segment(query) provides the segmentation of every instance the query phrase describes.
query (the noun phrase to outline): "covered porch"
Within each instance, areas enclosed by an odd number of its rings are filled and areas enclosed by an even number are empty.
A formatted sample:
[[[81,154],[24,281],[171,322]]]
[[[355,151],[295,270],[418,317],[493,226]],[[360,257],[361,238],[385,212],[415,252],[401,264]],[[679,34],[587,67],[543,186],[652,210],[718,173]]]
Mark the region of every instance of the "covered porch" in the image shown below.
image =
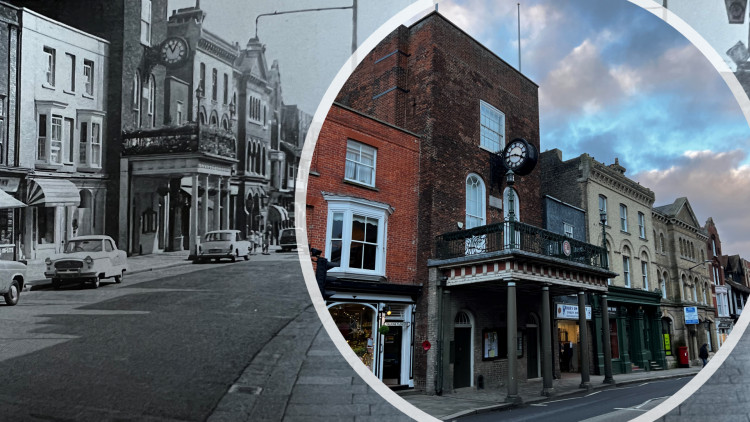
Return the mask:
[[[560,375],[561,336],[556,298],[573,296],[575,305],[568,305],[568,313],[574,316],[572,323],[576,328],[570,339],[579,352],[581,388],[589,388],[592,369],[593,333],[592,314],[589,310],[594,297],[606,303],[607,279],[615,275],[607,269],[604,249],[519,222],[508,221],[501,223],[438,235],[435,244],[435,258],[428,261],[430,269],[430,289],[436,316],[428,330],[437,334],[435,351],[428,352],[428,360],[427,387],[433,385],[436,393],[463,387],[507,387],[507,401],[518,401],[518,381],[541,378],[543,395],[554,395],[553,378]],[[609,327],[608,315],[602,315],[601,327]],[[612,382],[610,358],[608,382]]]

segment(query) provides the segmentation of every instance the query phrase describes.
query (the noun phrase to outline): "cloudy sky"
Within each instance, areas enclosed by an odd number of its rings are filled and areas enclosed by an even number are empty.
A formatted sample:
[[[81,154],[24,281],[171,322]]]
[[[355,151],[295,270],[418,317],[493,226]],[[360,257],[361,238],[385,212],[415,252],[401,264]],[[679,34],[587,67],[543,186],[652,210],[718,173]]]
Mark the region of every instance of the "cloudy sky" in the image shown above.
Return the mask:
[[[654,15],[625,0],[440,0],[439,11],[512,65],[518,66],[517,3],[521,3],[522,71],[540,85],[541,149],[560,148],[566,160],[586,152],[608,165],[617,157],[629,176],[656,192],[656,205],[665,205],[687,195],[701,223],[712,216],[721,234],[724,253],[750,255],[750,219],[743,216],[750,203],[750,130],[730,89],[703,55],[682,35]],[[257,33],[267,48],[267,57],[280,63],[285,104],[299,104],[303,110],[313,113],[324,92],[350,54],[352,26],[350,9],[261,18]],[[244,44],[254,35],[257,14],[304,8],[350,6],[350,0],[224,0],[201,2],[201,8],[207,12],[206,27],[226,39]],[[748,24],[729,26],[722,0],[668,0],[670,8],[693,26],[731,66],[725,51],[740,40],[748,44]],[[358,40],[360,44],[382,23],[412,2],[409,0],[359,0]],[[169,10],[194,5],[195,0],[169,0]]]
[[[656,16],[624,0],[518,0],[510,1],[447,0],[440,2],[439,11],[512,65],[518,66],[517,2],[521,9],[521,70],[540,85],[540,125],[542,150],[560,148],[566,160],[586,152],[608,165],[618,158],[630,177],[655,191],[657,206],[671,203],[678,197],[687,195],[701,224],[713,216],[721,236],[724,253],[750,256],[750,218],[746,217],[750,202],[750,130],[733,95],[720,75],[697,49],[679,33]],[[716,3],[719,7],[709,8],[717,25],[704,25],[696,1],[670,0],[669,4],[676,13],[684,11],[721,55],[740,39],[734,26],[729,32],[722,0],[704,0],[699,4]],[[746,25],[741,39],[747,44]]]

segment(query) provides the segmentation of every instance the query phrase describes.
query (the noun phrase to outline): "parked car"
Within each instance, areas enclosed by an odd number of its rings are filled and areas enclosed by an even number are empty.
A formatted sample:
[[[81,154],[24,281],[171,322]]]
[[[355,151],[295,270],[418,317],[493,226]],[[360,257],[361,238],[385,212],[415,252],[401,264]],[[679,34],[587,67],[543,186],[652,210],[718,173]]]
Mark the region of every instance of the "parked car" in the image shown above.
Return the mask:
[[[198,254],[193,263],[199,263],[205,260],[213,259],[218,262],[222,258],[229,258],[234,262],[237,258],[242,257],[248,261],[250,254],[251,244],[239,230],[219,230],[206,233],[203,241],[198,247]]]
[[[302,229],[296,228],[289,228],[281,230],[279,237],[279,244],[283,252],[298,248],[297,247],[297,232]]]
[[[12,261],[0,261],[0,294],[2,294],[7,305],[12,306],[17,304],[19,300],[21,291],[23,290],[26,274],[26,265],[20,262]]]
[[[81,282],[89,283],[95,288],[99,287],[101,279],[113,278],[115,283],[121,283],[128,268],[127,256],[124,251],[117,249],[116,244],[111,237],[104,235],[90,235],[77,237],[70,239],[65,246],[64,253],[54,255],[45,260],[46,266],[45,277],[51,278],[53,287],[56,289],[66,283]]]

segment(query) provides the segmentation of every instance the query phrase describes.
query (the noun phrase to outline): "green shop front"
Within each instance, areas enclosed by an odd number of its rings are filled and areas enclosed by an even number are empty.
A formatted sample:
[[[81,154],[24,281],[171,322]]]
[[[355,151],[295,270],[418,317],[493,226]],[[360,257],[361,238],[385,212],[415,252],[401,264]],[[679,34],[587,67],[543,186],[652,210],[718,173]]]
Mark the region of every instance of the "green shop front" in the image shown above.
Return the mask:
[[[665,347],[662,336],[660,303],[661,293],[614,286],[610,286],[607,293],[610,330],[610,343],[612,355],[612,366],[614,374],[628,373],[640,370],[658,370],[666,368]],[[599,374],[604,374],[604,354],[602,342],[602,336],[595,336],[597,340],[596,346],[596,367]],[[598,297],[594,297],[593,306],[595,328],[597,332],[602,332],[601,320],[604,311]]]

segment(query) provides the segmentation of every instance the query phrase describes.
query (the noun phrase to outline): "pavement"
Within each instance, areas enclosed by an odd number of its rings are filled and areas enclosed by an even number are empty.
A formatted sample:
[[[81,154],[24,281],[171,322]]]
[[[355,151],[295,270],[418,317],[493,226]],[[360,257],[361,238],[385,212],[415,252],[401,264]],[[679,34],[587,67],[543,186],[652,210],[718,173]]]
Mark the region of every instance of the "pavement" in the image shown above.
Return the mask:
[[[479,413],[501,410],[545,401],[550,399],[540,395],[542,388],[542,380],[538,379],[519,383],[518,391],[522,404],[506,403],[507,389],[503,387],[490,389],[461,388],[440,396],[427,394],[415,391],[396,392],[416,407],[441,420],[451,421],[461,417]],[[640,371],[628,374],[618,374],[613,376],[617,386],[641,383],[662,379],[676,378],[696,375],[700,371],[701,367],[692,367],[658,371]],[[581,378],[579,373],[563,373],[562,378],[552,381],[555,392],[554,398],[564,397],[588,391],[580,388]],[[603,383],[604,375],[590,375],[591,389],[596,390],[615,387],[615,385]]]

